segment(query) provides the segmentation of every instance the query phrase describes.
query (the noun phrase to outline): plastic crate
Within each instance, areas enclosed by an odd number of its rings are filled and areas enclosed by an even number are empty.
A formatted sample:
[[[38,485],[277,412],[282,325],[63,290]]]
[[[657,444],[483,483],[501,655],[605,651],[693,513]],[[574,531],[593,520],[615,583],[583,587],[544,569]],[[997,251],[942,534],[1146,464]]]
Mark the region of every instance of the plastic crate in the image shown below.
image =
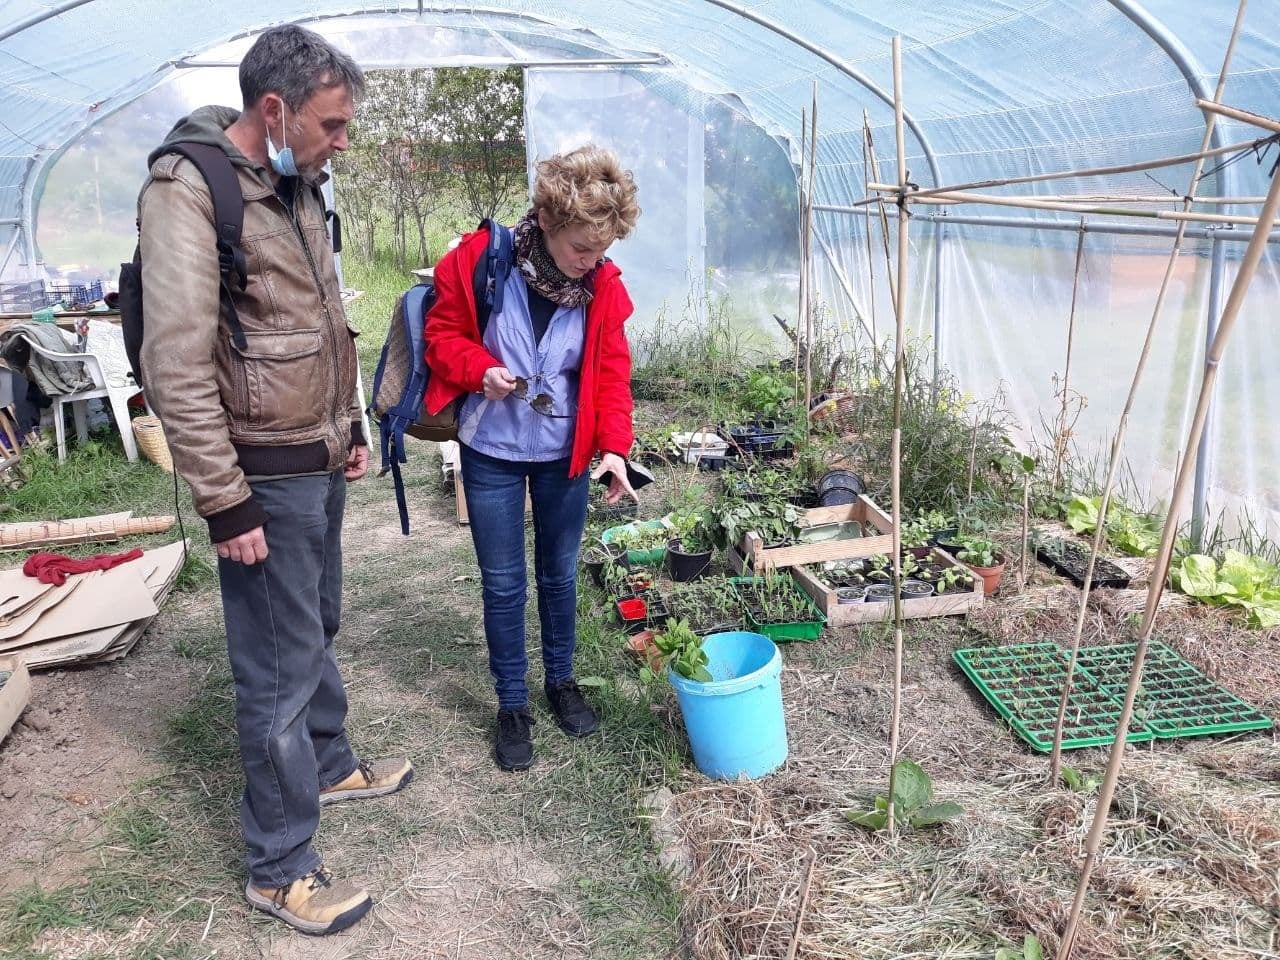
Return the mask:
[[[1052,750],[1054,731],[1066,670],[1066,659],[1056,643],[1047,642],[1003,647],[958,650],[953,657],[962,670],[1017,734],[1039,752]],[[1112,744],[1122,706],[1079,664],[1073,674],[1071,695],[1068,701],[1062,741],[1063,750]],[[1128,743],[1152,740],[1155,735],[1139,722],[1131,722]]]
[[[19,313],[32,312],[46,306],[44,284],[40,279],[31,281],[11,282],[0,285],[0,313]]]
[[[87,283],[74,283],[58,281],[49,281],[46,286],[45,306],[62,303],[70,307],[86,307],[102,299],[103,295],[102,280],[97,280]]]
[[[1151,642],[1148,646],[1135,713],[1157,737],[1163,739],[1267,729],[1272,726],[1272,720],[1216,683],[1170,648],[1159,642]],[[1077,661],[1115,698],[1123,701],[1132,667],[1136,644],[1128,643],[1082,649]]]
[[[731,579],[743,600],[744,612],[748,626],[752,631],[768,637],[775,642],[798,640],[810,641],[818,638],[826,622],[826,617],[817,607],[810,598],[790,576],[785,576],[792,588],[812,613],[811,617],[805,620],[780,623],[761,623],[754,617],[743,591],[744,585],[762,581],[763,577],[737,577]]]

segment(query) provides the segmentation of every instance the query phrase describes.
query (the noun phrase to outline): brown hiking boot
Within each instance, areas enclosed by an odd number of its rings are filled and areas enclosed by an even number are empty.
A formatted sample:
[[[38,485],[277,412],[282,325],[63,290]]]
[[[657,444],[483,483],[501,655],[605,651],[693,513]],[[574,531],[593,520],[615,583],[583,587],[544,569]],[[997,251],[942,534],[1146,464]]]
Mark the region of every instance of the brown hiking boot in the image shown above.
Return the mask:
[[[319,801],[322,806],[344,801],[382,796],[396,792],[403,788],[412,780],[414,771],[411,762],[405,757],[368,762],[360,761],[356,769],[345,779],[319,792]]]
[[[285,887],[260,889],[251,883],[246,886],[246,899],[253,907],[272,914],[303,933],[314,935],[326,935],[346,929],[362,918],[372,908],[372,900],[367,892],[350,883],[337,880],[322,866]]]

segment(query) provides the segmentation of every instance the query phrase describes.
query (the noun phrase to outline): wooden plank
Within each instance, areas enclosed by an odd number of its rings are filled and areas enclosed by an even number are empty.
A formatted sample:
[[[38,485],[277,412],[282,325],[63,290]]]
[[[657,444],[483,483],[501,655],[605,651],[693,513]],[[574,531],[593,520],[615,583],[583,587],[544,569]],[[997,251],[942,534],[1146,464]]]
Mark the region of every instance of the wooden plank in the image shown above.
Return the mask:
[[[752,566],[759,570],[841,559],[855,559],[888,552],[892,549],[892,520],[866,496],[860,496],[854,503],[806,510],[805,518],[809,525],[845,522],[858,522],[866,534],[868,527],[878,532],[877,536],[844,539],[812,544],[797,544],[772,548],[765,547],[763,539],[756,532],[747,532],[740,547],[744,553],[752,558]]]
[[[868,602],[840,604],[833,590],[829,590],[818,578],[816,574],[803,566],[794,566],[791,571],[796,581],[828,618],[828,624],[832,626],[846,626],[861,623],[891,620],[893,616],[893,604],[889,602]],[[975,576],[973,588],[969,592],[902,600],[903,619],[965,614],[984,605],[985,601],[981,578]],[[944,550],[934,547],[930,559],[955,566],[963,566]]]
[[[21,657],[7,656],[0,656],[0,672],[9,672],[10,676],[0,689],[0,742],[5,737],[29,702],[31,686],[27,668]]]

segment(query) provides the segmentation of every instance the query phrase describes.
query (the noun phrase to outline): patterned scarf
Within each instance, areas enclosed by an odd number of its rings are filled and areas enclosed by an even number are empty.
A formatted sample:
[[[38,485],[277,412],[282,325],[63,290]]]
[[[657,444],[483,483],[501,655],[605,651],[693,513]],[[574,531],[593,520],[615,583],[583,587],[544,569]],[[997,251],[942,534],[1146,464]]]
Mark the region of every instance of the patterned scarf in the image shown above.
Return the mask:
[[[536,210],[531,209],[513,229],[515,262],[530,287],[549,300],[561,306],[572,308],[588,305],[593,297],[595,270],[590,272],[580,279],[570,278],[558,268],[545,246],[543,231],[538,223]]]

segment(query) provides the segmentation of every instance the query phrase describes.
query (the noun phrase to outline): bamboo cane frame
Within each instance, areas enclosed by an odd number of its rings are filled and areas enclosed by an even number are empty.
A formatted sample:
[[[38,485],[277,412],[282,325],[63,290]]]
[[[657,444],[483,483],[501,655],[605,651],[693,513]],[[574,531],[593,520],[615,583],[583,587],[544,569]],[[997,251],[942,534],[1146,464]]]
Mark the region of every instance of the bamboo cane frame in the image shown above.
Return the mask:
[[[1160,549],[1152,572],[1144,618],[1135,648],[1134,661],[1104,781],[1100,790],[1093,822],[1086,843],[1085,861],[1076,897],[1063,939],[1063,957],[1069,960],[1086,890],[1092,874],[1119,772],[1127,732],[1142,675],[1142,670],[1170,562],[1177,530],[1181,502],[1196,460],[1195,450],[1203,432],[1221,358],[1233,329],[1246,291],[1255,273],[1266,243],[1266,237],[1280,210],[1280,176],[1275,176],[1258,225],[1242,260],[1208,356],[1200,393],[1187,443],[1188,455],[1180,468],[1171,498]]]
[[[881,229],[882,244],[886,263],[886,271],[887,283],[893,311],[897,312],[897,293],[889,245],[889,234],[887,217],[882,198],[876,197],[873,201],[878,203],[879,218]],[[870,127],[869,112],[864,109],[864,131],[870,162],[872,175],[878,181],[880,176],[879,163],[875,155],[874,142]]]
[[[865,223],[867,265],[869,282],[869,300],[873,355],[878,339],[876,316],[876,299],[874,261],[872,249],[872,213],[870,205],[865,208],[864,225]],[[862,137],[863,164],[864,178],[868,183],[872,179],[870,163],[869,132],[869,115],[864,108],[864,127]],[[883,215],[883,205],[879,209]]]
[[[1186,447],[1189,456],[1179,465],[1162,534],[1161,544],[1149,582],[1146,608],[1135,649],[1134,660],[1105,775],[1087,839],[1081,874],[1063,937],[1059,957],[1070,960],[1083,910],[1083,904],[1109,815],[1146,654],[1171,560],[1181,504],[1189,477],[1194,473],[1200,438],[1203,432],[1220,361],[1280,208],[1280,176],[1273,176],[1268,194],[1236,276],[1212,344],[1206,354],[1202,384]],[[1148,355],[1163,298],[1176,261],[1182,237],[1181,227],[1173,248],[1131,390],[1117,431],[1085,578],[1073,647],[1065,681],[1053,745],[1051,779],[1056,781],[1066,703],[1076,660],[1092,575],[1100,543],[1105,533],[1106,513],[1132,401]],[[1241,0],[1214,96],[1216,102],[1222,95],[1230,62],[1247,7],[1247,0]],[[1208,111],[1205,144],[1212,134],[1214,111]],[[1202,161],[1193,173],[1190,194],[1194,192]]]
[[[1223,116],[1280,133],[1280,121],[1273,119],[1245,110],[1224,105],[1214,100],[1196,99],[1196,106],[1206,112]],[[1221,92],[1217,94],[1219,98]]]
[[[1255,149],[1274,140],[1275,136],[1267,136],[1214,148],[1203,149],[1194,153],[1126,164],[1052,172],[1018,177],[992,179],[949,186],[940,186],[912,191],[911,198],[918,201],[941,194],[1004,186],[1051,181],[1061,179],[1084,178],[1145,171],[1170,166],[1177,166],[1230,153],[1240,153],[1246,150]],[[880,202],[880,198],[869,198],[851,203],[851,207]],[[884,191],[893,192],[899,188],[883,184]]]
[[[816,171],[818,94],[817,81],[813,81],[812,104],[810,119],[808,189],[806,197],[805,234],[806,264],[806,275],[812,271],[813,202]],[[805,442],[809,441],[811,421],[807,414],[812,405],[813,308],[812,303],[812,276],[806,276],[806,295],[804,299],[804,380]]]
[[[1054,459],[1051,489],[1056,493],[1063,459],[1067,443],[1066,436],[1069,401],[1069,378],[1073,352],[1074,332],[1078,298],[1079,281],[1082,266],[1085,235],[1085,223],[1082,217],[1079,232],[1074,265],[1072,294],[1069,312],[1065,362],[1062,386],[1062,400],[1057,427],[1054,439]]]
[[[891,489],[894,634],[894,665],[893,696],[890,731],[890,765],[886,822],[890,836],[896,832],[894,791],[896,786],[896,769],[900,731],[904,649],[903,616],[901,592],[902,578],[901,547],[901,411],[905,372],[904,348],[908,243],[908,207],[904,203],[899,206],[897,294],[895,302],[894,427],[892,437]],[[901,36],[894,36],[892,44],[897,174],[899,182],[905,190],[907,178],[902,93]]]
[[[931,191],[929,196],[921,198],[913,191],[905,194],[911,202],[934,204],[941,202],[974,203],[988,205],[1108,216],[1230,225],[1253,226],[1259,222],[1258,217],[1181,211],[1147,210],[1099,205],[1092,206],[1043,200],[1035,198],[1005,196],[953,190],[940,192]],[[872,183],[867,188],[883,192],[899,194],[900,188],[888,184]]]

